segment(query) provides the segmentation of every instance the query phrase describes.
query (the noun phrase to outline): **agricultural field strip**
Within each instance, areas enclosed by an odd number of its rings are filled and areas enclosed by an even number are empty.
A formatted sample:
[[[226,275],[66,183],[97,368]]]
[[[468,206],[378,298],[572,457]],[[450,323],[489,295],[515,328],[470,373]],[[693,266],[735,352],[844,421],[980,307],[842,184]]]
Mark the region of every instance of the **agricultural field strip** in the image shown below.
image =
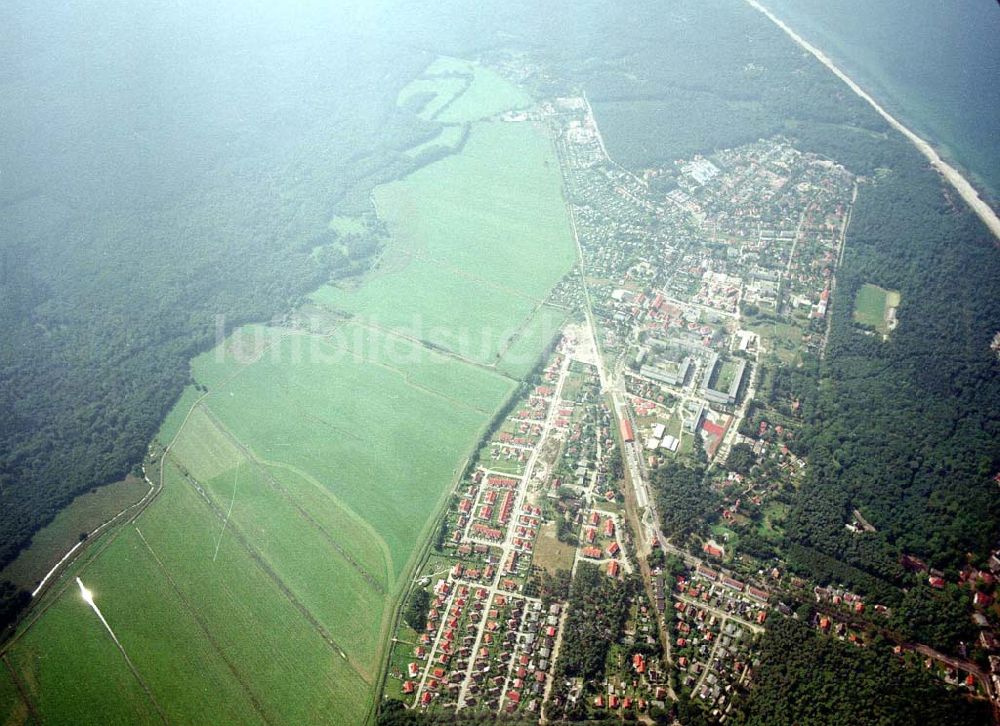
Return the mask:
[[[384,326],[362,317],[351,318],[351,323],[419,346],[429,353],[480,369],[518,384],[519,380],[497,369],[495,363],[483,363],[466,357],[449,349],[434,345],[428,345],[426,341],[422,340],[397,329]],[[333,345],[338,350],[344,350],[357,360],[377,365],[400,374],[407,385],[475,412],[492,416],[493,412],[472,406],[464,401],[458,401],[443,394],[410,381],[410,375],[408,371],[369,359],[343,346]],[[324,303],[316,302],[319,306],[333,313],[340,312]],[[336,333],[321,335],[314,333],[302,333],[306,335],[316,335],[330,340]]]
[[[343,351],[359,362],[379,367],[397,374],[409,387],[457,406],[489,417],[493,412],[485,410],[461,400],[452,397],[423,385],[411,381],[411,374],[404,370],[384,362],[373,360],[347,347],[328,341],[332,348]],[[379,329],[375,326],[365,326],[374,329]],[[380,330],[380,332],[389,332],[395,334],[394,331],[386,331]],[[408,340],[405,336],[395,336]],[[464,363],[469,362],[462,359]]]
[[[376,592],[384,596],[387,592],[386,585],[366,569],[328,532],[326,528],[292,498],[286,488],[275,478],[271,475],[266,466],[247,445],[243,444],[223,423],[207,404],[203,408],[207,418],[217,431],[249,461],[263,476],[266,482],[298,513],[300,517],[344,558]],[[391,560],[387,545],[372,529],[368,528],[369,532],[379,546],[387,560]],[[344,507],[343,503],[337,502],[340,506]]]
[[[236,537],[252,560],[277,586],[279,590],[303,616],[327,643],[344,655],[345,650],[336,644],[319,621],[299,602],[270,566],[266,564],[262,557],[251,548],[248,541],[236,531]],[[278,337],[271,339],[257,351],[253,358],[237,368],[232,374],[224,379],[221,388],[225,388],[253,364],[261,360],[266,352],[290,332],[279,329],[271,329],[278,333]],[[166,459],[194,412],[207,397],[207,393],[198,398],[192,405],[163,455],[160,467],[162,488],[163,467]],[[222,511],[213,503],[204,490],[185,476],[185,480],[200,494],[202,499],[218,517],[223,517]],[[369,684],[373,682],[373,676],[362,666],[348,659],[349,666],[362,680]],[[372,541],[377,542],[385,554],[387,565],[391,568],[391,557],[388,553],[388,547],[382,538],[375,536]],[[354,519],[363,523],[355,512],[341,502],[335,502]],[[112,540],[122,530],[118,530],[108,539]],[[213,414],[210,419],[214,424],[219,425]],[[267,479],[274,480],[266,471]],[[109,541],[101,551],[111,545]],[[365,522],[366,529],[372,531],[369,527]],[[233,436],[232,441],[238,441]],[[339,546],[334,545],[339,552]],[[65,590],[65,585],[59,595]]]
[[[548,296],[542,298],[492,280],[478,276],[463,268],[451,265],[442,259],[422,252],[411,250],[398,250],[399,258],[408,258],[431,263],[439,269],[444,270],[479,284],[517,297],[521,297],[537,305],[543,304]],[[401,260],[405,266],[406,260]]]
[[[133,523],[133,527],[139,538],[162,573],[165,579],[191,618],[196,622],[204,637],[225,664],[247,696],[252,707],[264,721],[269,721],[264,713],[260,699],[243,677],[236,666],[220,646],[198,609],[193,606],[172,576],[169,570],[150,545],[137,525]]]
[[[138,560],[129,558],[134,578],[149,583],[147,591],[139,595],[126,584],[121,584],[128,597],[143,599],[150,597],[158,584],[163,590],[155,594],[161,605],[173,598],[171,611],[177,615],[159,628],[176,631],[171,642],[181,648],[182,644],[179,638],[186,638],[192,642],[182,643],[192,651],[176,650],[162,654],[158,648],[154,662],[150,663],[134,649],[143,646],[141,626],[137,631],[128,629],[121,634],[123,643],[138,664],[146,664],[148,681],[160,687],[152,690],[168,689],[168,697],[164,699],[168,712],[182,707],[176,700],[169,698],[169,689],[174,685],[172,677],[178,661],[201,660],[204,669],[201,675],[202,682],[207,685],[212,680],[217,687],[220,675],[240,693],[240,702],[249,703],[253,712],[267,722],[259,697],[249,686],[245,678],[211,632],[198,608],[194,607],[170,573],[167,567],[156,554],[138,527],[133,524],[135,534],[128,530],[117,543],[118,549],[132,547]],[[111,591],[111,602],[120,606],[120,611],[135,612],[136,603],[123,604]],[[94,575],[100,583],[104,578],[98,573]],[[101,564],[106,565],[108,561],[102,559]],[[165,673],[171,676],[164,680]]]
[[[253,453],[251,448],[246,448],[262,466],[283,469],[297,476],[313,486],[319,493],[329,500],[349,517],[355,525],[363,529],[382,553],[386,568],[385,579],[390,590],[393,584],[392,574],[394,570],[393,558],[390,550],[384,540],[368,522],[359,516],[356,512],[313,476],[307,472],[289,463],[268,460]]]
[[[250,542],[235,522],[228,525],[229,531],[250,558],[316,632],[337,654],[346,659],[350,667],[366,684],[374,683],[374,677],[363,664],[358,663],[332,636],[320,620],[306,607],[265,558]],[[182,474],[184,479],[221,522],[226,521],[226,512],[224,508],[215,503],[198,481],[189,475]]]
[[[173,571],[178,582],[203,611],[213,630],[238,664],[245,667],[246,677],[258,686],[258,691],[269,706],[273,722],[288,718],[288,705],[303,709],[299,721],[319,707],[339,713],[349,706],[343,694],[329,691],[338,679],[351,683],[355,693],[363,692],[367,686],[342,652],[331,653],[330,644],[317,637],[317,631],[280,589],[275,586],[269,575],[238,540],[228,536],[223,540],[221,564],[215,564],[209,553],[215,548],[219,517],[199,499],[199,492],[172,462],[169,466],[163,495],[166,502],[143,526],[143,535]],[[189,530],[189,537],[178,537],[178,526]],[[320,688],[305,701],[303,695]]]

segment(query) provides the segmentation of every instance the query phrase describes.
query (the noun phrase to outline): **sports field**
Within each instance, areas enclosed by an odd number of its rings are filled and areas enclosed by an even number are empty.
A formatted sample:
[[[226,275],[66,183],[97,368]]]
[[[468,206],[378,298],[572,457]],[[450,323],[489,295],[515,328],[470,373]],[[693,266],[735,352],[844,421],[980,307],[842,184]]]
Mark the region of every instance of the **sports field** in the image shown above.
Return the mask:
[[[857,293],[853,314],[853,319],[857,322],[875,329],[886,336],[890,331],[889,315],[890,311],[899,305],[900,297],[898,291],[889,290],[870,284],[864,284]]]
[[[52,589],[2,654],[9,667],[0,677],[3,720],[32,709],[43,722],[357,723],[369,720],[396,605],[465,459],[565,315],[542,304],[550,288],[568,271],[575,259],[555,161],[544,133],[527,123],[475,122],[463,151],[375,191],[376,209],[392,237],[378,269],[350,289],[326,287],[314,296],[324,308],[352,314],[350,319],[327,314],[323,326],[246,326],[191,363],[194,381],[164,422],[158,440],[170,448],[162,461],[162,492],[134,522],[101,536]],[[467,118],[491,116],[525,99],[518,89],[503,87],[457,110]],[[76,575],[90,588],[120,647],[80,596]],[[456,64],[488,83],[507,83],[476,66],[448,59],[446,69]],[[332,226],[349,229],[351,220],[337,218]],[[20,701],[13,677],[28,698]]]

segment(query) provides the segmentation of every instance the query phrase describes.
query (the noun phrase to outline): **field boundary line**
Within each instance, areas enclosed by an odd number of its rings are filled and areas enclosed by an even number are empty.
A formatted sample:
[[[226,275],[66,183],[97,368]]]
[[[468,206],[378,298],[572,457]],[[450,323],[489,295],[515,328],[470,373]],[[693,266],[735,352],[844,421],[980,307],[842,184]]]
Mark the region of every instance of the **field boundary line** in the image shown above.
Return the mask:
[[[261,462],[251,449],[237,438],[218,418],[209,408],[205,407],[205,414],[209,422],[228,443],[235,448],[239,454],[262,473],[268,483],[299,515],[303,519],[348,562],[377,593],[387,595],[387,587],[383,584],[359,562],[308,512],[292,498],[285,487],[267,470],[267,466]]]
[[[320,494],[331,501],[337,508],[342,510],[349,518],[369,534],[382,552],[386,573],[387,588],[390,589],[396,579],[393,574],[394,568],[394,559],[384,538],[365,520],[352,508],[343,503],[337,496],[313,476],[293,465],[283,462],[277,462],[258,457],[259,462],[264,466],[282,469],[304,480],[318,490]]]
[[[195,621],[212,647],[229,669],[248,697],[252,706],[266,724],[274,723],[266,714],[257,696],[244,679],[235,666],[226,655],[206,624],[172,577],[166,566],[152,548],[137,526],[133,522],[133,527],[135,531],[181,603]]]
[[[522,337],[524,332],[530,325],[537,315],[545,308],[552,310],[558,310],[565,313],[557,329],[562,329],[571,311],[569,309],[556,306],[551,304],[548,300],[552,293],[551,289],[545,300],[539,303],[525,319],[521,326],[507,339],[499,352],[496,364],[497,371],[509,376],[509,374],[503,373],[500,367],[503,363],[504,358],[515,343],[519,341]]]
[[[42,722],[38,715],[36,707],[26,690],[18,675],[17,671],[9,661],[5,651],[0,657],[4,664],[27,710],[30,721],[37,724],[41,724]]]
[[[362,681],[369,684],[372,682],[372,675],[365,676],[367,669],[362,668],[332,636],[320,620],[299,599],[291,588],[279,575],[263,555],[252,546],[249,540],[235,523],[231,529],[235,538],[260,570],[271,580],[281,593],[325,642],[340,656]],[[221,521],[224,515],[198,480],[189,474],[179,472],[185,481],[200,495],[202,500]]]
[[[452,350],[407,334],[400,330],[384,326],[362,317],[351,317],[349,322],[417,345],[433,354],[452,359],[458,362],[478,368],[516,383],[520,383],[520,380],[498,369],[495,363],[491,364],[467,358]],[[337,313],[336,309],[326,306],[332,313]],[[333,346],[339,349],[347,350],[341,346]],[[353,355],[360,356],[352,351],[348,351]],[[366,362],[373,362],[361,357]]]

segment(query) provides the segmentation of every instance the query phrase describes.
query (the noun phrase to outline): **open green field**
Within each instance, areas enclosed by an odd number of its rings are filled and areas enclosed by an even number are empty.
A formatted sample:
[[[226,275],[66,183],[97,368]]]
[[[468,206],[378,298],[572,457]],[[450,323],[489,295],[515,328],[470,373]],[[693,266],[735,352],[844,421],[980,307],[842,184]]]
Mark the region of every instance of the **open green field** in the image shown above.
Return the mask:
[[[498,370],[516,378],[520,378],[528,374],[537,363],[539,350],[550,344],[565,323],[568,312],[543,304],[507,343],[498,365]]]
[[[340,235],[357,234],[361,234],[365,232],[367,228],[363,217],[351,216],[335,215],[328,224],[329,229],[336,232]]]
[[[358,290],[323,287],[314,296],[315,301],[448,349],[478,363],[496,364],[504,342],[528,322],[535,308],[573,263],[574,249],[560,192],[558,166],[547,138],[529,123],[487,123],[474,125],[462,153],[425,167],[403,180],[376,188],[376,204],[393,237],[379,268]]]
[[[527,123],[475,123],[461,152],[375,190],[376,209],[392,235],[379,267],[351,289],[324,287],[314,295],[322,320],[283,328],[248,324],[192,362],[193,379],[156,438],[170,450],[164,457],[162,492],[134,522],[100,538],[53,588],[3,654],[41,720],[54,722],[359,723],[369,719],[396,606],[453,483],[483,432],[566,315],[541,303],[574,262],[574,248],[560,190],[559,168],[544,132]],[[446,58],[436,73],[467,73],[482,87],[453,112],[465,120],[491,116],[528,98],[477,65]],[[76,572],[87,583],[128,657],[124,656],[70,580]],[[9,673],[0,683],[4,719],[24,720]],[[336,217],[330,227],[343,235],[355,230],[360,218]]]
[[[543,568],[552,575],[559,569],[572,570],[575,554],[575,547],[559,541],[556,535],[556,523],[547,523],[541,527],[534,551],[532,563]]]
[[[784,532],[784,523],[790,508],[787,504],[774,500],[770,500],[765,506],[763,510],[763,519],[758,528],[758,532],[766,538],[773,540],[780,539]]]
[[[476,64],[469,66],[473,76],[472,81],[466,90],[455,98],[441,110],[435,119],[444,123],[457,123],[475,121],[487,118],[510,110],[523,109],[532,106],[532,100],[525,92],[511,84],[491,69]]]
[[[803,328],[793,322],[785,322],[754,318],[749,318],[744,324],[744,328],[759,335],[762,339],[764,347],[775,354],[781,362],[788,364],[797,364],[801,359],[803,348]]]
[[[870,284],[864,284],[858,292],[855,301],[853,315],[854,321],[866,326],[872,327],[884,335],[890,333],[888,315],[890,309],[898,306],[900,301],[899,291],[889,290]]]
[[[401,90],[397,99],[397,105],[429,120],[436,120],[446,124],[457,124],[482,120],[507,111],[528,108],[533,104],[532,99],[522,90],[507,81],[495,71],[472,62],[451,58],[439,58],[427,68],[422,76],[412,81]]]
[[[213,352],[200,357],[193,363],[196,376],[228,381],[221,390],[214,390],[204,403],[212,416],[254,461],[272,468],[274,478],[309,510],[336,504],[355,524],[342,544],[355,558],[371,563],[370,549],[376,544],[383,555],[382,566],[366,565],[373,577],[391,573],[388,583],[403,569],[415,543],[461,459],[479,431],[512,390],[515,383],[496,374],[431,351],[414,342],[351,322],[328,338],[267,331],[275,339],[261,358],[241,369],[237,359],[220,360]],[[214,475],[223,459],[217,451],[191,458],[208,462],[202,476]]]

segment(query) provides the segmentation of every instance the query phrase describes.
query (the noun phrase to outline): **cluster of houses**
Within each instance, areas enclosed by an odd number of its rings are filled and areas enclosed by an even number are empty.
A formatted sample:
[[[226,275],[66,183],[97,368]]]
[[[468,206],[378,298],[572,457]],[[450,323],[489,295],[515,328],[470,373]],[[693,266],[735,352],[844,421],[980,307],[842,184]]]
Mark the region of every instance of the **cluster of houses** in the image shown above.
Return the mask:
[[[432,705],[451,708],[485,706],[495,711],[502,707],[512,712],[522,706],[522,698],[538,700],[545,686],[551,657],[550,620],[559,614],[559,606],[555,604],[553,614],[543,621],[540,601],[512,594],[492,593],[485,587],[462,582],[453,570],[450,578],[440,580],[435,587],[436,596],[429,613],[426,630],[413,650],[413,659],[408,663],[402,685],[402,693],[412,698],[414,705],[425,707]]]
[[[614,516],[595,509],[589,512],[584,519],[580,537],[581,546],[580,553],[583,558],[596,561],[607,560],[606,571],[609,577],[618,577],[621,571],[621,565],[617,558],[621,558],[622,549],[617,537],[617,529]]]
[[[678,578],[675,590],[672,594],[672,617],[670,621],[673,638],[675,666],[678,670],[680,687],[692,697],[702,702],[706,709],[718,713],[727,706],[735,691],[746,687],[751,675],[752,648],[769,615],[769,592],[703,565],[699,565]]]

